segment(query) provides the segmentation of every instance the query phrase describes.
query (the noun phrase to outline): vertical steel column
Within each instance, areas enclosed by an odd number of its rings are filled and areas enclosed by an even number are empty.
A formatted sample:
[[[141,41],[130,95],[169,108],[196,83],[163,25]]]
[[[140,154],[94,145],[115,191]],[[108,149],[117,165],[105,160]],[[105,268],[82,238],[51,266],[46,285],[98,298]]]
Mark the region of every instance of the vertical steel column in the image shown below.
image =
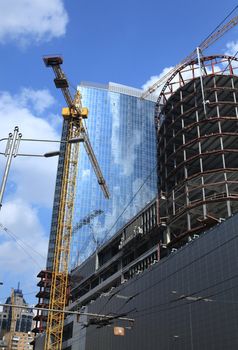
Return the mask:
[[[199,159],[200,167],[201,179],[202,189],[203,211],[203,218],[205,219],[207,215],[207,207],[205,201],[206,200],[205,185],[203,171],[203,161],[201,156],[202,152],[201,137],[199,121],[200,121],[200,117],[198,111],[198,106],[197,99],[195,99],[196,113],[197,131],[198,145]],[[196,89],[196,86],[193,87]]]
[[[201,48],[197,47],[197,55],[198,59],[199,71],[201,87],[202,97],[202,102],[204,111],[204,115],[206,119],[207,113],[206,108],[206,104],[204,91],[203,84],[202,71],[200,55],[200,49]]]
[[[173,135],[173,140],[175,140],[176,134],[175,127],[173,126],[173,131],[172,129]],[[174,141],[173,144],[173,153],[176,154],[176,145]],[[175,157],[174,159],[174,168],[178,167],[177,166],[177,161]],[[177,179],[177,171],[175,174],[175,184],[176,186],[178,182]],[[174,122],[175,124],[175,118],[173,114],[172,119],[173,125],[175,125]]]
[[[236,117],[238,120],[238,109],[236,103],[237,105],[237,101],[235,91],[233,91],[233,97],[235,105]],[[232,76],[231,81],[232,89],[235,89],[234,79]]]
[[[185,184],[184,188],[186,201],[187,208],[188,208],[190,203],[189,196],[189,191],[187,183],[188,173],[187,165],[186,160],[187,162],[187,155],[185,147],[183,150],[184,169],[184,174]],[[184,133],[185,128],[184,119],[185,118],[181,117],[182,132],[182,136],[183,148],[186,143],[185,132]],[[188,210],[186,214],[187,220],[187,230],[191,230],[191,224],[190,211]],[[183,93],[184,92],[180,91],[180,99],[181,105],[180,109],[181,115],[182,117],[184,113],[183,100]]]
[[[222,164],[224,171],[224,176],[226,193],[227,199],[229,196],[229,190],[227,182],[226,166],[225,157],[224,153],[222,153]],[[221,123],[222,122],[218,121],[218,128],[220,136],[219,138],[220,140],[220,145],[221,151],[224,151],[224,147],[222,133]],[[217,104],[216,111],[217,109],[217,115],[219,119],[220,117],[219,101],[218,98],[217,91],[215,91],[215,100]],[[231,209],[231,204],[229,199],[226,201],[227,205],[227,210],[228,216],[229,218],[232,214]],[[214,76],[214,87],[216,87],[216,81]]]

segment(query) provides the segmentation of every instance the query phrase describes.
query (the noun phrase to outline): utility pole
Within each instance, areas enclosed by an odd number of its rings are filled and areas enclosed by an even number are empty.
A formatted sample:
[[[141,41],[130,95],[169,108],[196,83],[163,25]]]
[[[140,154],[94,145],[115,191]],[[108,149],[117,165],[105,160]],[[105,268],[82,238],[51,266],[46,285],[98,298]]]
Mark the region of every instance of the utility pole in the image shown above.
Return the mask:
[[[9,135],[6,147],[5,153],[5,157],[7,157],[7,160],[1,185],[0,190],[0,210],[1,210],[3,198],[4,193],[9,172],[12,159],[12,157],[16,157],[22,135],[23,134],[19,133],[19,128],[16,126],[14,129],[14,133],[9,133]]]

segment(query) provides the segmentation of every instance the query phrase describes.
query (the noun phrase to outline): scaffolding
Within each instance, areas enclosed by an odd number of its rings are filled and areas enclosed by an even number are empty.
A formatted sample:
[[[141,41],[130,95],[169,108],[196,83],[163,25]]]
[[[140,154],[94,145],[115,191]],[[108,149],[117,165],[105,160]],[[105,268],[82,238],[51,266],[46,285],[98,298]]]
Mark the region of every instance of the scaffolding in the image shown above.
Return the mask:
[[[40,280],[37,285],[40,289],[38,293],[36,294],[36,298],[38,298],[38,302],[36,305],[37,308],[48,308],[49,306],[50,289],[52,277],[52,272],[50,271],[43,270],[36,276],[41,279]],[[47,316],[47,312],[43,311],[37,309],[36,315],[33,319],[35,322],[35,326],[32,332],[36,334],[37,333],[42,333],[46,328]]]

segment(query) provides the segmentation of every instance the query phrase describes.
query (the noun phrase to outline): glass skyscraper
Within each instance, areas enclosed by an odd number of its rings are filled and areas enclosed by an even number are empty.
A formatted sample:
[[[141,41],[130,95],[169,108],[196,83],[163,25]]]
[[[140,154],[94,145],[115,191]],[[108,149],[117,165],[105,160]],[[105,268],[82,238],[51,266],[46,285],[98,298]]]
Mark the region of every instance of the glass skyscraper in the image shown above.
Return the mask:
[[[105,199],[98,183],[87,155],[82,144],[80,146],[76,196],[75,200],[70,268],[73,268],[84,261],[99,245],[107,240],[152,199],[157,195],[156,155],[156,135],[154,121],[154,114],[155,102],[151,100],[145,100],[139,99],[143,91],[114,83],[102,85],[82,83],[79,87],[82,94],[83,105],[89,109],[89,115],[86,123],[91,143],[110,192],[110,200]],[[55,197],[47,264],[49,270],[52,265],[54,238],[56,233],[57,213],[63,161],[63,154],[59,160]],[[64,138],[64,128],[62,136]]]

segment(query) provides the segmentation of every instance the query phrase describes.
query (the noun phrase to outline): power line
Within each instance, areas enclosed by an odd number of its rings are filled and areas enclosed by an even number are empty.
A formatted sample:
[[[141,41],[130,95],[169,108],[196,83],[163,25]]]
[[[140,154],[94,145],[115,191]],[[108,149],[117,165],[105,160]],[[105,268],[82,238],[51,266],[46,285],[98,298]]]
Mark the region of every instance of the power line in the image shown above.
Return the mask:
[[[131,198],[130,200],[119,215],[116,219],[113,224],[107,232],[102,242],[98,242],[98,247],[104,244],[107,239],[109,235],[120,219],[126,211],[130,205],[134,200],[135,198],[144,186],[146,183],[151,177],[153,173],[156,170],[157,166],[157,162],[156,164],[152,169],[151,171],[147,176],[141,185],[135,193]]]
[[[235,6],[231,12],[218,24],[215,28],[203,41],[204,42],[212,35],[216,32],[219,27],[232,15],[238,7],[238,5],[236,6]]]
[[[193,262],[188,263],[180,268],[179,268],[173,272],[169,275],[163,278],[156,282],[151,286],[144,289],[141,293],[143,293],[147,291],[167,279],[167,277],[170,277],[176,274],[181,271],[190,266],[196,262],[204,258],[218,249],[222,247],[235,239],[237,239],[238,235],[235,235],[235,236],[231,238],[225,242],[207,252],[196,258],[192,261]],[[162,265],[159,263],[154,267],[157,268]],[[141,277],[143,276],[138,276]],[[165,264],[165,261],[164,262]]]
[[[140,295],[153,288],[157,285],[163,282],[167,279],[175,275],[179,272],[190,266],[200,260],[204,258],[218,249],[222,247],[235,239],[237,239],[238,235],[235,235],[235,236],[231,238],[225,242],[207,252],[190,262],[180,268],[179,268],[175,270],[169,275],[157,281],[148,287],[144,289],[139,293]],[[127,281],[130,282],[130,286],[134,284],[136,282],[146,274],[151,272],[150,268],[149,269],[144,270],[144,272],[131,280]],[[168,259],[162,259],[154,266],[154,270],[158,269],[159,268],[168,261],[166,260]],[[129,286],[125,284],[119,291],[113,295],[118,294],[128,287]],[[100,311],[101,313],[103,309],[103,308],[111,301],[114,296],[110,299],[110,300],[106,302],[104,306]]]
[[[203,298],[197,300],[193,300],[186,302],[182,304],[177,304],[173,306],[165,308],[162,308],[158,310],[151,312],[142,314],[135,317],[135,319],[151,315],[155,313],[172,310],[173,309],[181,307],[202,301],[207,302],[204,300],[203,299],[212,297],[223,293],[234,289],[238,287],[238,283],[237,285],[228,288],[213,294],[207,296]],[[143,309],[136,312],[138,312],[138,313],[149,310],[149,309],[153,308],[153,309],[158,307],[161,306],[171,304],[171,300],[169,303],[153,305],[152,307]],[[210,301],[213,302],[217,302],[214,300]],[[210,302],[208,301],[207,301],[208,303]],[[132,314],[133,316],[133,313]]]
[[[218,286],[219,285],[232,281],[237,278],[238,278],[238,274],[236,274],[236,275],[218,282],[209,286],[193,292],[186,295],[180,295],[180,297],[176,299],[170,300],[169,301],[164,303],[154,304],[149,307],[147,307],[138,311],[139,312],[147,311],[147,310],[156,308],[160,306],[164,306],[175,302],[186,300],[187,297],[191,297]],[[209,298],[212,296],[219,294],[225,290],[221,291],[220,291],[214,294],[207,295],[203,298],[195,300],[190,300],[193,302],[201,301],[205,298]],[[232,288],[238,287],[238,284],[234,286]],[[229,290],[230,286],[228,289]]]
[[[157,162],[156,164],[152,169],[151,171],[147,176],[141,185],[124,208],[120,215],[117,218],[114,222],[110,229],[109,230],[106,234],[102,243],[103,244],[106,240],[108,236],[119,220],[126,211],[130,205],[134,200],[135,198],[146,183],[151,177],[153,173],[157,168]]]
[[[31,255],[27,249],[25,249],[24,245],[31,249],[33,251],[37,254],[42,258],[45,259],[45,257],[44,257],[32,247],[28,244],[24,242],[20,239],[12,232],[5,227],[4,226],[4,225],[0,223],[0,227],[2,227],[5,232],[14,240],[17,244],[30,258],[40,269],[41,267],[41,266],[35,258]]]
[[[2,227],[5,232],[12,236],[13,236],[14,240],[20,241],[23,244],[29,248],[34,252],[42,258],[45,259],[47,258],[33,248],[32,246],[22,240],[15,234],[2,224],[0,222],[0,227]]]
[[[30,295],[35,294],[39,291],[33,291],[31,292],[23,293],[23,297],[27,296],[25,295]],[[2,301],[3,300],[9,298],[9,294],[8,296],[2,296],[4,297],[1,296]]]
[[[176,270],[172,273],[164,278],[158,281],[149,287],[145,289],[138,293],[135,297],[137,297],[146,291],[152,288],[156,285],[160,283],[169,278],[178,272],[181,271],[199,260],[204,258],[218,249],[222,247],[237,238],[238,235],[235,236],[226,241],[214,248],[205,253],[201,256],[195,259],[181,268]],[[238,277],[238,275],[234,275],[225,279],[214,284],[188,294],[188,297],[202,292],[203,291],[210,289],[219,285],[233,280]],[[110,300],[107,301],[100,310],[100,314],[112,298],[120,293],[129,286],[125,284],[123,287],[111,296]],[[161,306],[169,305],[172,301],[165,303],[161,303],[141,310],[131,314],[133,315],[140,312],[146,311],[152,308],[152,309]],[[185,304],[172,306],[156,311],[156,312],[169,310],[179,306],[189,305],[189,304],[200,300],[196,300],[191,302],[186,302]],[[223,293],[228,290],[233,289],[237,286],[233,287],[219,291],[210,295],[205,297],[211,297]],[[136,282],[145,275],[142,274],[131,280],[130,286]],[[167,259],[163,260],[154,266],[154,270],[166,263]],[[126,304],[123,304],[120,308],[116,310],[116,313],[120,312]],[[142,315],[138,315],[136,318],[148,315],[153,313],[153,312]],[[144,271],[144,273],[150,273],[151,271],[149,269]],[[183,300],[182,298],[177,301]]]
[[[127,314],[132,314],[136,322],[136,319],[141,318],[145,316],[149,316],[156,313],[173,310],[174,309],[192,304],[199,301],[203,301],[206,302],[205,298],[210,298],[211,297],[216,296],[225,292],[229,291],[238,287],[238,283],[237,285],[222,290],[204,297],[204,298],[202,297],[196,300],[194,300],[187,302],[174,305],[169,307],[165,307],[155,311],[147,313],[137,315],[137,314],[147,310],[156,308],[160,306],[165,306],[170,304],[171,306],[171,302],[178,302],[184,300],[182,299],[174,300],[170,300],[169,302],[152,305],[151,307],[140,310],[134,311],[135,312],[128,311]],[[238,275],[235,275],[230,278],[226,279],[208,287],[204,288],[204,290],[206,290],[215,286],[223,283],[238,277]],[[84,337],[85,336],[81,336],[73,340],[72,343],[78,341]],[[214,300],[209,300],[212,302],[222,302],[224,301]],[[194,291],[194,293],[188,295],[188,297],[196,293]],[[232,302],[230,303],[237,304],[238,302]],[[197,294],[198,293],[203,290],[201,289],[201,290],[196,292]],[[94,329],[91,330],[94,331]]]
[[[196,49],[195,49],[187,56],[180,62],[177,64],[165,74],[151,86],[144,91],[141,96],[142,99],[146,98],[148,95],[156,91],[159,87],[163,85],[164,86],[162,90],[163,91],[177,70],[185,64],[192,60],[196,59]],[[220,38],[221,38],[223,34],[237,24],[237,15],[236,17],[231,19],[228,23],[219,29],[218,29],[229,16],[236,10],[238,6],[236,6],[222,21],[199,45],[199,47],[203,48],[203,51]],[[227,25],[231,25],[228,28]]]
[[[123,319],[117,315],[120,315],[116,313],[113,313],[114,317],[115,316],[113,320],[112,318],[112,321],[116,321],[117,320],[125,322],[129,322],[130,326],[129,327],[127,326],[123,327],[127,329],[132,329],[132,328],[134,324],[134,318],[125,318]],[[80,318],[78,321],[79,325],[81,323],[83,327],[81,328],[87,328],[87,336],[94,332],[96,330],[93,328],[88,329],[88,326],[97,326],[97,324],[90,324],[85,327],[84,321],[80,321]],[[71,344],[71,345],[79,341],[85,337],[85,335],[83,334],[75,338],[70,338],[72,339]],[[127,314],[133,311],[133,310],[129,311],[124,314]],[[105,326],[111,326],[111,324],[105,324]],[[96,328],[102,328],[100,325]],[[109,313],[108,315],[107,313],[108,318],[110,317]],[[84,315],[86,315],[85,313]]]
[[[230,277],[226,279],[220,281],[209,286],[203,288],[199,290],[194,291],[188,294],[182,294],[176,299],[171,300],[157,304],[154,304],[150,306],[140,310],[138,310],[134,313],[138,313],[152,309],[162,306],[168,305],[175,302],[186,300],[190,300],[191,299],[186,299],[192,297],[205,291],[211,289],[220,285],[231,281],[237,278],[238,278],[238,274],[235,275]],[[207,301],[203,299],[206,299],[224,292],[225,290],[216,293],[207,295],[203,297],[199,297],[196,299],[192,300],[192,302],[203,301]],[[124,304],[115,312],[119,312],[124,308],[125,304]],[[238,287],[238,284],[232,287],[231,288],[231,289],[237,287]],[[226,289],[230,291],[230,288]],[[138,293],[139,296],[142,293]],[[214,300],[209,300],[212,301],[216,301]],[[162,309],[165,310],[167,309]]]
[[[129,311],[128,310],[127,314],[132,314],[135,320],[137,319],[145,316],[149,316],[156,313],[173,310],[174,309],[192,304],[199,301],[203,301],[206,302],[205,298],[209,298],[215,296],[216,296],[230,290],[234,289],[238,287],[238,283],[237,285],[224,289],[215,293],[210,294],[204,297],[194,300],[183,303],[178,304],[167,307],[162,308],[158,310],[151,312],[139,314],[140,313],[148,310],[157,308],[160,306],[167,306],[174,302],[184,301],[184,299],[180,299],[170,300],[170,301],[152,305],[150,307],[139,310],[133,311],[135,312]],[[218,282],[208,287],[204,288],[192,293],[190,293],[186,296],[188,297],[206,290],[217,286],[217,285],[225,283],[232,280],[236,278],[238,278],[238,274],[231,277]],[[81,336],[75,339],[73,338],[72,344],[86,336],[84,335]],[[211,302],[222,302],[224,301],[215,300],[211,300]],[[92,329],[90,333],[94,331],[94,329]],[[235,302],[230,302],[236,304],[238,304]],[[116,314],[119,313],[117,309]]]
[[[221,73],[222,74],[225,72],[231,63],[229,62],[226,66]],[[235,54],[231,57],[231,61],[235,59],[238,53],[238,49]]]
[[[105,315],[96,313],[92,313],[75,311],[65,310],[57,309],[43,308],[32,306],[19,305],[15,304],[10,304],[0,303],[0,306],[7,307],[9,307],[21,309],[28,309],[32,310],[32,309],[40,311],[44,311],[51,312],[75,315],[82,315],[100,318],[111,319],[117,318],[118,319],[125,321],[134,322],[134,319],[130,318],[124,317],[124,315],[118,315],[120,316],[114,315]]]

